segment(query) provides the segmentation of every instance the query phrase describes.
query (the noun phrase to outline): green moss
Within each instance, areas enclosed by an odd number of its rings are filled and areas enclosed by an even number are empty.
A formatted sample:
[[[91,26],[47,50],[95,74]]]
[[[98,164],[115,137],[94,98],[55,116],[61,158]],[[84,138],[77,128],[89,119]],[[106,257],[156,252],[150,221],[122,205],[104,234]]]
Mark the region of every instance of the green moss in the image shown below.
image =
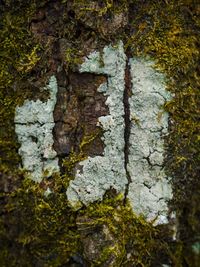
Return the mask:
[[[85,148],[89,145],[100,135],[102,131],[101,130],[97,130],[96,132],[89,135],[87,134],[86,136],[85,131],[83,127],[83,136],[78,146],[79,148],[77,152],[76,153],[73,149],[71,152],[69,156],[69,157],[64,158],[62,162],[62,167],[63,165],[64,169],[65,176],[68,176],[70,180],[74,178],[74,169],[77,163],[78,163],[86,159],[88,156],[85,150]]]
[[[66,51],[66,63],[69,68],[73,69],[74,65],[81,64],[82,62],[82,53],[76,49],[74,48],[67,48]]]
[[[182,248],[179,252],[180,265],[181,267],[190,250],[191,244],[200,235],[200,229],[195,226],[198,215],[198,209],[197,198],[200,202],[200,196],[197,189],[200,185],[198,174],[200,148],[199,143],[199,131],[200,127],[198,110],[200,102],[199,97],[200,92],[199,88],[200,82],[198,65],[200,56],[199,51],[199,27],[200,23],[199,14],[199,4],[195,1],[147,1],[141,5],[140,1],[132,1],[133,13],[131,17],[131,25],[135,33],[125,36],[126,46],[135,56],[149,56],[156,61],[155,67],[164,72],[167,77],[168,89],[174,96],[172,100],[166,104],[165,108],[170,113],[170,133],[166,139],[166,147],[168,151],[168,155],[166,158],[166,170],[172,178],[174,199],[172,201],[173,209],[176,211],[179,223],[179,235]],[[196,256],[191,256],[189,261],[187,260],[188,266],[195,266]],[[188,224],[188,217],[192,220]],[[195,202],[190,200],[195,198]]]
[[[83,257],[84,241],[80,236],[80,220],[77,221],[77,216],[88,218],[81,225],[81,231],[90,232],[96,234],[96,228],[101,229],[106,229],[104,238],[102,241],[103,246],[99,252],[100,256],[88,264],[91,266],[102,266],[112,258],[116,260],[114,266],[149,266],[156,261],[157,255],[161,252],[165,251],[167,244],[164,238],[170,234],[166,231],[164,235],[160,230],[154,227],[152,223],[147,223],[143,217],[135,215],[129,205],[124,206],[123,197],[119,195],[117,196],[107,194],[102,202],[96,202],[78,211],[74,211],[68,204],[65,193],[66,189],[66,181],[58,175],[50,179],[46,179],[39,184],[25,178],[20,186],[10,194],[3,194],[6,202],[2,210],[3,214],[6,214],[6,220],[0,220],[0,234],[1,240],[0,249],[0,260],[1,266],[63,266],[63,264],[68,264],[72,256],[80,253]],[[45,192],[48,187],[54,192],[45,197]],[[111,244],[108,244],[108,240],[111,240]],[[4,215],[0,218],[4,219]],[[127,258],[127,254],[131,255]]]
[[[168,83],[168,89],[174,94],[174,98],[164,106],[170,114],[171,121],[170,133],[166,140],[168,151],[166,161],[168,174],[173,177],[174,196],[172,209],[176,210],[179,223],[179,241],[173,242],[169,239],[170,233],[148,223],[141,217],[135,215],[128,204],[124,206],[121,197],[107,196],[101,203],[97,202],[79,211],[79,216],[90,218],[89,223],[85,222],[86,228],[105,225],[112,237],[114,243],[103,247],[98,258],[93,262],[93,266],[102,266],[112,258],[116,259],[116,266],[159,266],[161,258],[173,266],[180,267],[186,264],[191,267],[199,265],[199,254],[195,251],[200,238],[199,219],[200,184],[198,176],[199,147],[199,116],[197,112],[199,105],[199,87],[200,83],[198,61],[199,63],[199,6],[196,1],[183,0],[157,1],[142,1],[137,0],[123,1],[92,1],[100,3],[98,8],[91,5],[91,1],[72,1],[71,9],[76,11],[76,16],[66,26],[66,32],[61,35],[70,40],[70,45],[66,52],[66,62],[70,68],[77,64],[82,55],[78,51],[82,51],[86,39],[91,37],[99,42],[99,46],[118,38],[123,39],[127,50],[131,56],[150,56],[156,60],[156,67],[167,75]],[[72,152],[69,158],[64,161],[65,174],[37,184],[28,180],[24,180],[21,186],[16,190],[7,189],[13,193],[5,193],[1,194],[2,215],[0,221],[1,248],[0,257],[1,266],[61,266],[68,263],[71,256],[77,252],[82,253],[80,246],[80,238],[76,219],[77,213],[68,206],[65,193],[67,184],[72,177],[75,164],[87,157],[85,146],[93,141],[94,136],[83,138],[78,152]],[[12,181],[23,179],[23,175],[15,175],[20,160],[17,153],[18,145],[14,131],[14,114],[16,105],[21,104],[25,98],[30,97],[30,92],[24,91],[28,78],[32,76],[32,71],[40,63],[41,47],[35,43],[28,29],[28,22],[38,6],[32,1],[21,1],[7,0],[1,13],[0,38],[0,54],[1,58],[0,79],[0,173],[4,172],[9,180],[8,174],[12,173]],[[107,18],[112,18],[116,13],[129,11],[129,24],[123,32],[114,32],[106,37],[101,25]],[[82,34],[76,39],[76,29],[80,27],[80,20],[84,29]],[[45,198],[44,193],[49,186],[54,193]],[[89,18],[93,18],[93,28],[88,31],[88,23]],[[40,1],[41,6],[48,1]],[[69,1],[62,1],[64,6]]]
[[[16,105],[23,103],[23,100],[28,97],[28,91],[23,89],[25,87],[19,84],[23,84],[23,80],[28,77],[29,74],[39,60],[40,58],[38,54],[40,47],[34,42],[30,33],[28,30],[28,25],[29,19],[35,11],[35,4],[22,6],[20,10],[18,6],[10,8],[10,1],[7,1],[1,15],[0,42],[0,54],[1,58],[0,73],[0,103],[1,107],[0,122],[1,127],[0,134],[0,171],[8,172],[16,168],[20,160],[16,152],[17,152],[18,145],[14,130],[14,114]]]
[[[94,203],[90,205],[86,208],[79,211],[79,216],[84,219],[77,221],[78,231],[87,233],[80,238],[83,240],[87,239],[90,232],[91,238],[94,238],[93,242],[97,242],[99,257],[90,262],[91,266],[151,266],[157,266],[162,262],[169,262],[173,263],[173,266],[180,266],[176,263],[177,259],[174,256],[168,242],[171,234],[169,228],[157,227],[153,226],[153,222],[147,222],[144,217],[136,215],[129,204],[124,205],[123,197],[122,195],[118,195],[108,192],[103,201]],[[106,237],[102,238],[102,232],[103,232]],[[92,235],[97,235],[97,237],[92,237]],[[101,229],[99,235],[98,237],[99,229]],[[94,250],[95,244],[94,247],[89,250]]]
[[[33,182],[28,179],[25,179],[20,187],[9,195],[6,196],[7,201],[3,211],[7,213],[7,222],[1,223],[1,247],[0,260],[1,266],[34,266],[34,263],[44,266],[60,266],[63,264],[68,262],[70,257],[77,250],[78,244],[78,236],[75,223],[76,216],[76,212],[69,208],[65,194],[65,181],[59,177],[55,177],[51,180],[46,180],[39,184]],[[53,192],[53,193],[45,197],[45,190],[49,187]],[[7,229],[7,224],[13,226],[9,229]],[[22,252],[22,257],[18,257]]]
[[[146,55],[152,57],[156,60],[156,67],[163,71],[167,75],[168,83],[168,90],[175,94],[172,101],[166,104],[166,109],[170,114],[173,124],[168,142],[168,145],[172,147],[171,152],[173,157],[170,161],[170,168],[175,173],[179,172],[179,166],[181,169],[185,163],[187,166],[188,176],[196,171],[198,156],[197,158],[199,140],[198,136],[199,122],[199,117],[197,112],[199,104],[199,89],[200,79],[198,73],[199,51],[199,41],[198,36],[199,30],[198,26],[200,21],[197,16],[198,14],[198,5],[191,1],[155,1],[148,2],[139,7],[139,1],[133,1],[134,7],[137,11],[137,15],[132,18],[131,26],[135,29],[135,34],[131,35],[126,44],[132,51],[133,55],[142,56]]]
[[[77,18],[85,17],[89,15],[94,15],[97,19],[106,15],[110,14],[111,16],[115,14],[116,13],[120,13],[123,11],[127,11],[128,5],[129,5],[128,1],[124,0],[118,1],[116,2],[112,0],[101,1],[101,4],[100,1],[99,1],[79,0],[78,1],[74,1],[74,8],[80,8],[79,17]]]

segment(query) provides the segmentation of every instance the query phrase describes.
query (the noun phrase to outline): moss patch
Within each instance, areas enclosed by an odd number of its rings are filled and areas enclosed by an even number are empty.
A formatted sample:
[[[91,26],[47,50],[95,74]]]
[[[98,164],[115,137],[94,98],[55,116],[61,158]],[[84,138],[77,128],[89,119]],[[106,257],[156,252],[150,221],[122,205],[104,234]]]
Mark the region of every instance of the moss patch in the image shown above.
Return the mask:
[[[199,237],[200,231],[194,222],[198,217],[198,206],[196,200],[199,199],[198,189],[200,184],[198,176],[199,156],[199,130],[200,128],[198,111],[200,102],[199,91],[200,80],[199,75],[199,45],[200,22],[199,18],[200,6],[196,1],[175,1],[145,1],[141,6],[141,1],[132,1],[131,6],[133,11],[130,15],[132,32],[127,39],[126,47],[130,49],[134,55],[148,55],[156,60],[156,67],[163,71],[168,77],[168,90],[174,94],[172,101],[166,103],[166,109],[170,115],[170,134],[166,139],[166,143],[168,154],[166,158],[167,172],[173,178],[174,198],[172,202],[173,209],[176,210],[179,223],[179,236],[182,243],[183,241],[182,259],[180,266],[185,266],[184,259],[187,255],[189,243],[195,242]],[[193,254],[187,262],[188,266],[197,266],[196,255]],[[192,218],[193,222],[188,222],[188,218]],[[192,199],[197,199],[194,201],[189,201]],[[190,214],[192,209],[193,215]]]
[[[151,266],[157,261],[157,255],[161,255],[164,251],[163,258],[159,260],[162,262],[168,253],[166,247],[168,247],[167,243],[165,239],[169,234],[166,230],[164,235],[162,235],[160,229],[153,226],[153,222],[147,222],[142,216],[138,216],[134,214],[130,205],[126,204],[124,207],[123,196],[119,195],[113,195],[113,191],[109,191],[106,195],[101,203],[99,202],[92,204],[84,210],[84,209],[79,212],[80,219],[78,221],[77,225],[80,232],[86,229],[84,234],[82,235],[83,243],[86,242],[90,232],[91,237],[95,239],[91,233],[98,235],[98,229],[102,227],[101,235],[103,231],[108,244],[107,245],[100,235],[96,241],[95,245],[91,245],[90,250],[94,250],[96,245],[98,247],[98,256],[95,260],[91,262],[91,266]]]
[[[79,215],[89,219],[84,222],[84,226],[91,228],[105,225],[111,238],[111,243],[101,248],[99,256],[93,262],[93,266],[112,266],[111,261],[115,260],[115,266],[159,266],[161,258],[167,263],[177,267],[182,266],[196,267],[199,263],[199,255],[197,251],[200,238],[199,219],[200,182],[198,177],[199,155],[199,116],[197,112],[199,107],[199,40],[200,22],[199,17],[200,7],[197,1],[187,0],[179,0],[147,1],[132,0],[128,1],[61,1],[67,12],[62,16],[68,18],[65,31],[56,33],[56,38],[65,38],[70,40],[70,45],[66,46],[65,61],[66,68],[73,68],[78,63],[82,53],[77,52],[78,60],[74,55],[74,51],[86,51],[87,41],[97,42],[102,46],[117,39],[123,39],[130,56],[148,55],[156,60],[156,67],[168,74],[168,88],[174,95],[173,100],[166,104],[166,109],[170,114],[170,135],[165,139],[169,154],[166,158],[167,170],[173,178],[174,195],[173,208],[177,213],[179,224],[179,239],[175,243],[168,239],[169,234],[168,230],[164,231],[146,223],[143,218],[137,217],[130,211],[130,207],[122,205],[120,198],[110,195],[101,203],[95,203],[80,211]],[[51,1],[42,1],[36,5],[34,1],[17,1],[9,0],[0,5],[1,17],[0,32],[0,54],[1,58],[0,79],[0,168],[3,184],[3,192],[0,196],[1,212],[0,226],[1,244],[0,262],[2,266],[61,266],[70,262],[71,257],[78,252],[82,253],[80,234],[78,230],[77,213],[69,207],[65,195],[66,187],[73,171],[74,164],[84,159],[85,155],[81,149],[80,154],[72,154],[66,165],[66,172],[62,177],[46,180],[39,185],[25,179],[21,186],[14,190],[12,184],[19,184],[23,174],[16,176],[17,168],[20,161],[17,151],[18,145],[14,131],[14,114],[16,105],[21,104],[25,98],[32,97],[36,92],[27,80],[37,76],[36,70],[41,63],[41,58],[45,54],[40,45],[34,41],[29,30],[29,22],[32,15],[40,7]],[[129,16],[129,22],[121,21],[119,26],[113,27],[113,32],[106,31],[107,21],[116,22],[116,17],[123,12]],[[49,186],[55,193],[45,197],[44,192]]]
[[[51,179],[44,180],[39,184],[28,179],[24,179],[21,185],[11,193],[1,195],[5,200],[0,223],[0,234],[1,238],[0,253],[0,260],[1,266],[62,266],[67,263],[69,267],[73,256],[80,255],[88,266],[131,266],[152,266],[152,264],[157,262],[158,255],[162,254],[162,260],[171,255],[168,250],[169,248],[166,237],[170,234],[167,229],[163,235],[163,229],[155,228],[152,223],[147,223],[144,218],[136,216],[129,205],[124,206],[123,197],[109,191],[103,201],[94,203],[82,209],[77,212],[69,207],[65,194],[67,181],[58,176]],[[83,254],[87,249],[91,248],[91,243],[86,244],[89,235],[93,238],[98,234],[102,237],[94,245],[93,249],[97,249],[98,257],[88,260],[88,255]],[[53,193],[45,195],[47,188],[50,188]],[[96,246],[100,240],[100,247]],[[114,265],[110,264],[113,260]]]
[[[71,256],[77,251],[78,243],[78,236],[75,223],[76,213],[69,208],[65,194],[66,187],[65,186],[65,179],[60,179],[60,177],[55,177],[51,180],[46,180],[39,184],[35,183],[28,179],[23,180],[22,185],[12,193],[4,195],[6,202],[6,204],[3,209],[3,215],[1,219],[1,229],[0,233],[1,237],[1,247],[0,260],[1,266],[58,266],[68,262]],[[53,193],[45,196],[45,190],[50,187]],[[3,220],[6,214],[6,221]]]
[[[0,132],[0,171],[6,172],[13,171],[20,161],[17,151],[18,145],[14,130],[14,115],[16,106],[23,103],[23,100],[34,95],[34,91],[31,92],[31,87],[29,83],[24,84],[33,69],[40,59],[39,52],[41,47],[33,41],[31,34],[28,30],[28,23],[29,19],[34,13],[36,8],[34,4],[27,3],[22,6],[22,1],[17,4],[15,2],[15,9],[12,5],[11,1],[6,1],[5,5],[0,7],[1,16],[0,39],[0,55],[1,59],[0,72],[0,122],[1,127]]]

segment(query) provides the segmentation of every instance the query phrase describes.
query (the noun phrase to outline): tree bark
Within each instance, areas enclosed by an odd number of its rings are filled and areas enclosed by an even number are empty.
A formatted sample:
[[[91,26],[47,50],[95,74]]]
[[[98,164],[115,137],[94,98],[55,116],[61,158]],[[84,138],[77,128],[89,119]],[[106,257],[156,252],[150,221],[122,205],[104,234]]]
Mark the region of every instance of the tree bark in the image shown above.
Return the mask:
[[[2,59],[0,70],[0,173],[1,179],[0,208],[0,229],[1,243],[0,262],[2,266],[175,266],[199,267],[200,257],[199,198],[200,184],[198,177],[199,140],[198,136],[199,124],[198,108],[199,104],[199,4],[192,1],[110,1],[68,0],[16,1],[6,0],[0,2],[0,55]]]

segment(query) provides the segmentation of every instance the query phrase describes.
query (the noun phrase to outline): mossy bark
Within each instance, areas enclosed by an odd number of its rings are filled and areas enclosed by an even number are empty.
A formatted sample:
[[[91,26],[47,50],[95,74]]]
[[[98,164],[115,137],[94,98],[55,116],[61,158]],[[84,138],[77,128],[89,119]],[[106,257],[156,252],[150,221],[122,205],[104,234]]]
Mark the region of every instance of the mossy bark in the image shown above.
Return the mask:
[[[0,2],[0,55],[1,59],[0,76],[0,172],[1,179],[0,209],[0,262],[1,266],[161,266],[166,263],[171,266],[198,267],[200,260],[200,236],[199,219],[200,183],[198,175],[199,167],[199,116],[198,112],[199,102],[199,57],[200,7],[197,1],[188,0],[152,1],[126,0],[114,1],[65,0],[19,1],[6,0]],[[170,115],[170,133],[166,140],[166,171],[172,178],[173,198],[170,204],[171,210],[176,212],[178,229],[176,240],[172,240],[169,226],[154,226],[135,214],[125,202],[111,190],[105,196],[103,201],[95,203],[76,211],[71,208],[66,198],[65,192],[70,180],[74,175],[74,169],[77,163],[89,155],[97,155],[102,153],[103,146],[100,139],[101,131],[94,126],[99,115],[94,116],[90,127],[88,127],[89,115],[93,113],[92,104],[89,113],[79,103],[89,104],[85,99],[88,92],[87,85],[83,91],[78,87],[79,79],[78,66],[89,53],[95,49],[100,51],[109,43],[115,44],[122,39],[129,56],[149,56],[156,60],[157,68],[165,73],[168,79],[168,89],[173,95],[173,99],[164,106]],[[65,134],[72,133],[72,138],[65,142],[66,149],[60,152],[61,175],[45,179],[39,185],[26,179],[24,171],[18,170],[21,160],[17,152],[19,147],[15,131],[14,118],[16,105],[22,105],[25,99],[47,99],[49,96],[40,91],[53,73],[57,78],[60,90],[69,83],[75,88],[74,93],[67,92],[66,101],[69,106],[68,112],[76,106],[80,113],[71,116],[66,122]],[[96,87],[106,77],[81,74],[90,88],[90,100],[98,97]],[[57,111],[58,125],[64,113],[58,107]],[[103,97],[101,97],[102,106],[101,115],[107,112]],[[44,194],[48,187],[54,192],[48,196]],[[62,134],[58,127],[55,131],[55,138]],[[64,145],[57,143],[57,150]]]

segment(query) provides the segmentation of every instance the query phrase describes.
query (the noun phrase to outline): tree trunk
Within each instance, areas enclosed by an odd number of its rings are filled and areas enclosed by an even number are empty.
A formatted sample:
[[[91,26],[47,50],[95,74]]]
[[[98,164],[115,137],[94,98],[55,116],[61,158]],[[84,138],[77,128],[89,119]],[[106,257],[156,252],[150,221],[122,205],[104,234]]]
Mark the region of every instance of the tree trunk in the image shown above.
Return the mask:
[[[0,69],[0,98],[1,102],[0,131],[0,154],[1,196],[0,225],[1,245],[0,260],[1,266],[166,266],[199,266],[200,256],[199,200],[200,184],[198,177],[199,140],[198,136],[199,122],[198,108],[199,104],[199,40],[199,5],[191,1],[144,1],[134,0],[106,1],[72,0],[66,1],[56,0],[26,1],[0,0],[0,47],[2,62]]]

